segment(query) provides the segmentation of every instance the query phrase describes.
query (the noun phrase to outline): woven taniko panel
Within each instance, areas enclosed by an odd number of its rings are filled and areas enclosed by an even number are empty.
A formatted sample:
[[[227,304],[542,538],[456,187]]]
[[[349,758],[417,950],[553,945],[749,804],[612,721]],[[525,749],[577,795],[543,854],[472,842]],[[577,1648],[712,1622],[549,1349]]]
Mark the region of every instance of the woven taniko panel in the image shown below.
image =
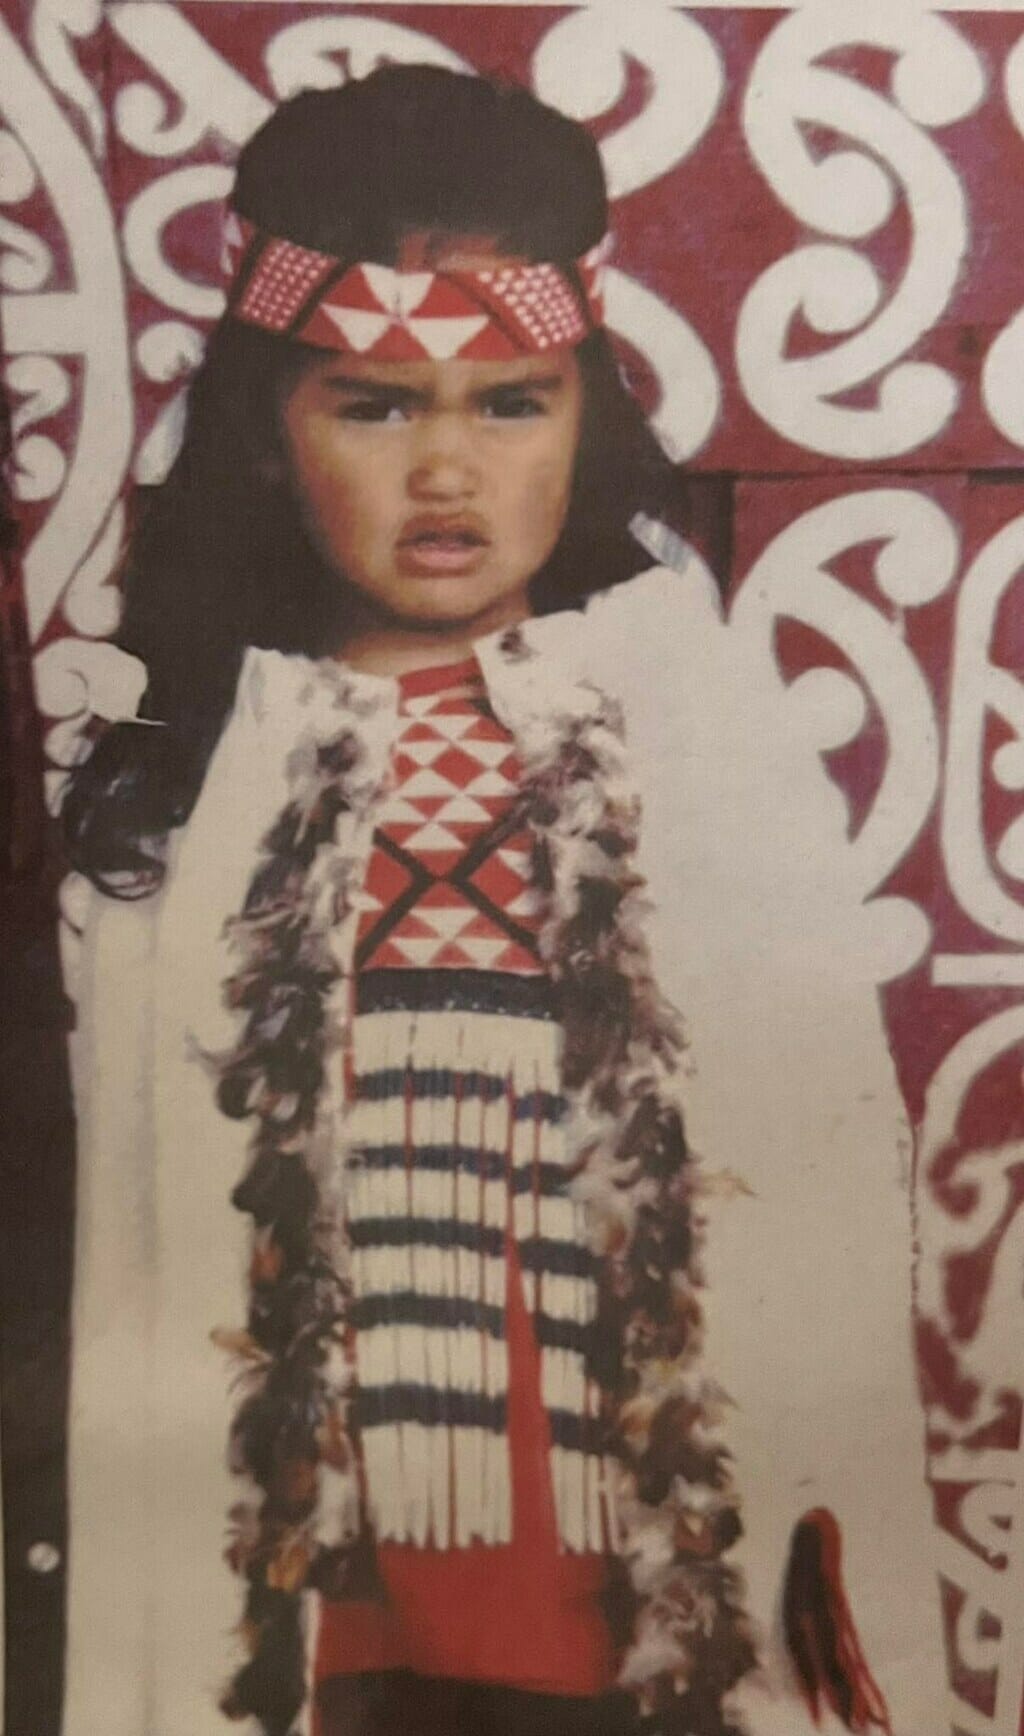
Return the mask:
[[[865,960],[884,989],[897,1067],[917,1131],[920,1343],[942,1543],[954,1692],[949,1719],[962,1736],[1020,1736],[1024,1654],[1024,1482],[1021,1459],[1024,1226],[1024,694],[1021,641],[1024,502],[1018,494],[1024,423],[1024,13],[936,13],[886,0],[824,0],[791,12],[732,8],[237,4],[26,0],[0,28],[0,304],[25,532],[24,600],[55,791],[91,704],[117,704],[116,667],[105,641],[116,621],[115,566],[129,485],[160,480],[180,439],[184,386],[219,308],[220,209],[238,148],[282,96],[364,73],[382,59],[440,62],[520,79],[595,129],[613,194],[616,246],[605,281],[608,320],[667,450],[688,467],[699,539],[729,570],[733,629],[779,665],[809,738],[848,800],[851,864],[864,904]]]
[[[263,268],[258,286],[251,284],[247,287],[238,305],[239,314],[276,331],[286,331],[303,305],[331,267],[324,256],[309,256],[283,242],[268,247],[263,257]]]

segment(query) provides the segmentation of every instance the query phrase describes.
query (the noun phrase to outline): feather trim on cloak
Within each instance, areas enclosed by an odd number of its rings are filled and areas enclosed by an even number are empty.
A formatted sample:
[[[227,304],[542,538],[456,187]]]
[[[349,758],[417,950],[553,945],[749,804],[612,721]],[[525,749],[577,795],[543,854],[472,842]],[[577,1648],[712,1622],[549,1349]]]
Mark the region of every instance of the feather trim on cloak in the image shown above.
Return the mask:
[[[726,1708],[729,1691],[757,1663],[737,1572],[723,1557],[742,1533],[728,1454],[719,1435],[723,1397],[702,1371],[698,1186],[672,1087],[682,1045],[677,1017],[657,993],[643,932],[643,888],[633,866],[640,812],[626,777],[621,720],[613,703],[591,686],[562,684],[531,717],[509,718],[523,766],[522,812],[532,831],[534,882],[547,900],[541,947],[559,997],[577,1196],[586,1202],[592,1249],[599,1257],[599,1298],[591,1371],[602,1388],[610,1452],[618,1463],[618,1550],[629,1580],[629,1628],[620,1680],[652,1717],[651,1736],[742,1736]],[[225,985],[229,1004],[245,1017],[238,1043],[217,1061],[219,1106],[229,1116],[256,1118],[250,1165],[231,1198],[254,1222],[248,1330],[219,1335],[239,1363],[242,1394],[231,1435],[231,1467],[256,1486],[255,1499],[235,1506],[229,1560],[247,1584],[243,1631],[250,1656],[221,1701],[229,1718],[256,1717],[266,1736],[290,1736],[307,1691],[302,1592],[365,1597],[377,1593],[372,1539],[364,1522],[358,1444],[348,1418],[354,1379],[344,1225],[344,1053],[349,1023],[351,957],[360,886],[384,774],[370,769],[356,688],[340,665],[321,665],[334,690],[331,717],[310,729],[289,760],[290,800],[266,836],[242,912],[229,927],[239,965]],[[515,629],[499,646],[509,667],[535,655]]]

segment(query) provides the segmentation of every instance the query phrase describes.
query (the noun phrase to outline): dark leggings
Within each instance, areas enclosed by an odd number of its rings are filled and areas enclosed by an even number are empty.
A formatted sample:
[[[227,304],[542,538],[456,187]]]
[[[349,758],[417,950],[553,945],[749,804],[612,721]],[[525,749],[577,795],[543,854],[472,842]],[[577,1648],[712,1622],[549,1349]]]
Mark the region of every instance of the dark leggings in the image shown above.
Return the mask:
[[[617,1694],[588,1699],[534,1693],[506,1687],[418,1677],[406,1671],[331,1678],[321,1684],[318,1695],[321,1736],[635,1736],[637,1721],[630,1699]]]

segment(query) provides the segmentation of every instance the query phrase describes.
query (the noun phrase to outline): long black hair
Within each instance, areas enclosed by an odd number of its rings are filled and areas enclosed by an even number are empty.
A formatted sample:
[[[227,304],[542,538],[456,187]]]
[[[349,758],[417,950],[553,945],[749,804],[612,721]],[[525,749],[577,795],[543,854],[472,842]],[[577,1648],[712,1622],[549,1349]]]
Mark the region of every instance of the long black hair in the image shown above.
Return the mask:
[[[188,818],[232,701],[243,651],[248,644],[318,656],[334,653],[344,638],[345,591],[304,532],[285,468],[278,405],[311,354],[302,346],[224,317],[191,386],[184,444],[165,482],[138,510],[124,568],[124,612],[116,643],[145,662],[149,679],[140,714],[163,726],[112,725],[71,779],[63,810],[71,861],[106,893],[124,898],[145,895],[161,883],[167,833]],[[430,66],[388,66],[337,89],[303,92],[280,107],[241,151],[233,207],[260,228],[349,262],[369,260],[393,266],[409,234],[492,237],[499,249],[534,260],[572,261],[598,242],[608,227],[607,195],[597,147],[585,130],[522,89]],[[607,337],[597,331],[578,350],[584,393],[581,437],[566,524],[553,553],[530,587],[536,613],[572,606],[649,564],[627,528],[636,512],[673,517],[678,480],[622,380]]]

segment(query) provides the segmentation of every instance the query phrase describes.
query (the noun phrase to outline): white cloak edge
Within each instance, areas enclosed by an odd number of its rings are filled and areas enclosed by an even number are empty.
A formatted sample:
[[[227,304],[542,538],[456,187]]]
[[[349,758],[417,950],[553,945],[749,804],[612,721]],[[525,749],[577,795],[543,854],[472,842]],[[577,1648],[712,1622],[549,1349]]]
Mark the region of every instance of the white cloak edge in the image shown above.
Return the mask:
[[[856,885],[842,799],[799,729],[770,660],[722,622],[713,585],[696,559],[683,576],[658,568],[593,599],[588,609],[529,622],[522,691],[489,639],[476,647],[497,710],[513,728],[543,692],[581,674],[621,700],[643,815],[639,863],[651,896],[650,948],[661,989],[683,1013],[690,1045],[682,1094],[690,1143],[711,1177],[728,1171],[746,1186],[708,1193],[705,1367],[733,1399],[726,1426],[746,1532],[735,1553],[763,1641],[764,1670],[735,1695],[753,1736],[810,1736],[814,1726],[797,1693],[778,1637],[778,1603],[792,1525],[810,1507],[829,1506],[843,1529],[846,1586],[868,1661],[889,1703],[896,1736],[941,1736],[950,1728],[937,1577],[939,1537],[931,1518],[911,1337],[910,1138],[879,1011],[878,986],[896,971],[885,899],[866,906]],[[225,1467],[225,1442],[237,1398],[211,1328],[245,1324],[248,1221],[227,1199],[244,1166],[251,1128],[216,1111],[213,1081],[193,1052],[229,1042],[234,1023],[221,1006],[224,919],[241,909],[260,839],[286,799],[284,764],[309,701],[309,663],[273,652],[249,651],[234,708],[160,894],[132,905],[93,896],[87,924],[75,1061],[79,1140],[69,1464],[70,1533],[67,1680],[62,1736],[230,1736],[217,1699],[242,1654],[237,1634],[243,1587],[222,1560],[228,1510],[241,1491]]]

